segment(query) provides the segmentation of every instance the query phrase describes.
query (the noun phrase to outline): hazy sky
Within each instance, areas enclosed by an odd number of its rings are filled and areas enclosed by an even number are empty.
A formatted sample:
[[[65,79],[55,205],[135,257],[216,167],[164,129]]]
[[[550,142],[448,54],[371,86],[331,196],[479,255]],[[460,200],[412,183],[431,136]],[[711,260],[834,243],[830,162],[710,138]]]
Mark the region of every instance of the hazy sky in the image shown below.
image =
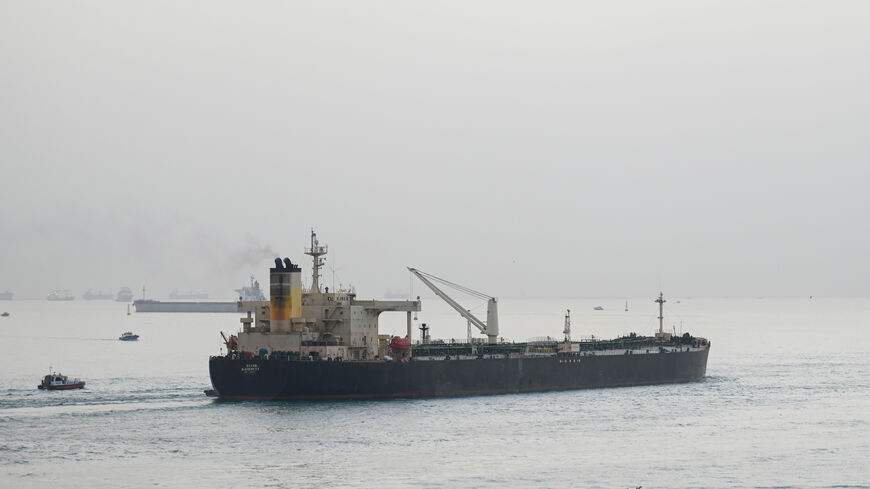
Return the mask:
[[[734,1],[509,2],[505,1],[407,2],[125,2],[113,1],[52,2],[0,0],[0,288],[22,297],[42,297],[55,287],[79,296],[88,288],[148,287],[157,296],[189,287],[227,297],[253,273],[264,282],[276,252],[311,270],[303,250],[312,226],[329,246],[337,282],[354,284],[362,299],[408,288],[408,265],[501,297],[619,297],[655,295],[660,285],[673,296],[870,295],[870,202],[868,198],[870,139],[870,8],[866,2]]]

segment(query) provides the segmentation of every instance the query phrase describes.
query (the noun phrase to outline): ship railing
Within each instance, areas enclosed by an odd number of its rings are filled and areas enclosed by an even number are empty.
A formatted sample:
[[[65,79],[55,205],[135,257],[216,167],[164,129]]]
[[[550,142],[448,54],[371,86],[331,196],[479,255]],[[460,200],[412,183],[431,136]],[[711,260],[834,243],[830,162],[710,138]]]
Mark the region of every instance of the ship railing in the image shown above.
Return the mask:
[[[559,341],[558,339],[553,337],[547,336],[543,336],[539,337],[535,337],[529,338],[524,343],[531,344],[551,344]]]

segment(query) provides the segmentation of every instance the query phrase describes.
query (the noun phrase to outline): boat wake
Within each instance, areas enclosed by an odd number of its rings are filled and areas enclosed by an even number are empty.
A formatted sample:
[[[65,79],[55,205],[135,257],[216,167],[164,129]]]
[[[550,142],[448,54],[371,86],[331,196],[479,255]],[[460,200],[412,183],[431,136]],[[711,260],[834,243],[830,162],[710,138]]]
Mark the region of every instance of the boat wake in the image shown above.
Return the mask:
[[[40,391],[36,389],[8,389],[0,392],[0,421],[33,417],[96,416],[125,411],[160,410],[175,410],[201,406],[210,402],[202,394],[205,387],[198,379],[181,382],[177,379],[133,378],[124,379],[94,379],[83,389],[72,391]]]

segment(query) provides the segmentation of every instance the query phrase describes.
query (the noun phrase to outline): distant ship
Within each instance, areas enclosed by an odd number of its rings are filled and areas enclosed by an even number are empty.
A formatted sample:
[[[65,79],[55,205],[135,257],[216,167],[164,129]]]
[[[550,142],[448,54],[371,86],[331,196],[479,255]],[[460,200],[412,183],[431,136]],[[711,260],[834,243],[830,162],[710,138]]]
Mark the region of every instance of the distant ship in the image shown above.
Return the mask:
[[[208,294],[204,292],[198,292],[196,293],[192,291],[188,293],[182,293],[177,290],[179,289],[174,289],[169,295],[169,300],[197,300],[208,299]]]
[[[111,292],[103,294],[101,290],[95,293],[89,288],[83,296],[83,299],[88,300],[111,300],[115,297]]]
[[[117,296],[116,301],[121,302],[130,302],[134,299],[133,293],[129,287],[122,287]]]
[[[46,300],[51,301],[71,301],[75,298],[69,294],[68,290],[64,291],[63,295],[60,294],[60,291],[54,289],[46,298]]]
[[[604,307],[602,306],[596,306],[592,309],[598,311],[603,311],[604,309]]]
[[[251,282],[251,286],[244,286],[239,289],[234,289],[240,301],[244,302],[259,301],[266,301],[267,299],[261,290],[259,282],[255,280],[255,278],[252,274],[250,278]]]
[[[6,292],[0,292],[0,300],[13,300],[13,293],[8,291],[4,291]]]
[[[571,341],[570,311],[565,315],[564,340],[550,338],[522,343],[508,342],[499,337],[497,299],[415,269],[408,270],[469,322],[468,342],[430,340],[426,324],[421,325],[420,341],[412,342],[412,314],[421,310],[420,300],[358,300],[353,290],[321,290],[319,279],[327,248],[318,242],[312,230],[311,247],[304,250],[313,260],[311,289],[302,289],[301,267],[287,259],[276,258],[274,267],[270,269],[270,302],[239,303],[245,313],[240,333],[223,338],[227,353],[208,359],[212,388],[205,393],[226,400],[317,400],[442,397],[661,384],[698,381],[704,379],[710,343],[705,339],[687,334],[676,336],[663,330],[662,293],[655,302],[659,305],[659,329],[652,337],[633,333],[611,340]],[[450,286],[488,302],[486,321],[482,321],[438,287]],[[404,338],[378,334],[379,315],[393,311],[407,314],[407,334]],[[488,338],[481,340],[470,338],[473,326]]]

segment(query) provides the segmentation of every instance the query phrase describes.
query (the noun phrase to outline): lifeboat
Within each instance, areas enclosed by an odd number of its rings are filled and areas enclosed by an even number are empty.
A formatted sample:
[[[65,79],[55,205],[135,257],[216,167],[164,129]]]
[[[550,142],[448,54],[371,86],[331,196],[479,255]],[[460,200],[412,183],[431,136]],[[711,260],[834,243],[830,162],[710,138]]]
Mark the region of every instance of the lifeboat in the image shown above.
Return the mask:
[[[404,338],[395,336],[390,341],[389,345],[392,350],[401,351],[406,351],[410,349],[410,341],[408,338]]]

